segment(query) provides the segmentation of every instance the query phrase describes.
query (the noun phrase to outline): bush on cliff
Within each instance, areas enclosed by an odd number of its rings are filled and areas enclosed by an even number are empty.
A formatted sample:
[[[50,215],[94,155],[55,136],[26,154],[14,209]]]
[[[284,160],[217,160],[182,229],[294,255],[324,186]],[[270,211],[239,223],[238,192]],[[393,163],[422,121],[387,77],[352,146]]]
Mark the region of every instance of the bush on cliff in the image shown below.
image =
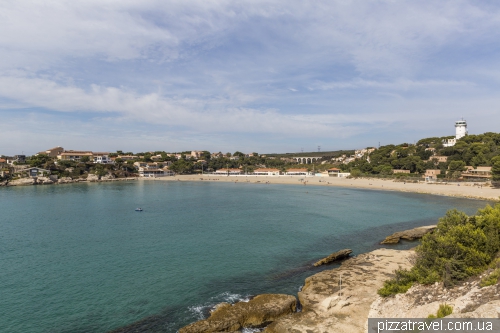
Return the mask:
[[[423,284],[430,284],[441,280],[447,288],[459,281],[482,272],[495,257],[496,253],[500,250],[500,203],[493,207],[489,206],[480,210],[473,216],[469,216],[454,209],[447,212],[445,216],[440,219],[434,232],[424,235],[420,244],[416,249],[415,265],[409,270],[401,269],[396,271],[396,277],[384,283],[384,287],[378,291],[379,295],[386,296],[405,292],[416,282]]]

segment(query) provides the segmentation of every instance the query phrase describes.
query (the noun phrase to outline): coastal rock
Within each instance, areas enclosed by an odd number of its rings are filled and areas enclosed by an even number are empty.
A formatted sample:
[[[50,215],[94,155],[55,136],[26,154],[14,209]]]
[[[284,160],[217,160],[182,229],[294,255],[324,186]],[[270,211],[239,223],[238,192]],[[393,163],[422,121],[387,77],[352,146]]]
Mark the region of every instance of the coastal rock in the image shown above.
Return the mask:
[[[318,266],[330,263],[339,260],[344,259],[349,256],[352,252],[352,250],[350,249],[345,249],[338,251],[331,254],[327,257],[320,260],[315,263],[314,262],[314,266]]]
[[[0,181],[0,186],[7,186],[8,185],[8,181],[6,180],[4,181]]]
[[[322,271],[306,279],[304,287],[298,294],[302,307],[302,312],[292,314],[278,319],[265,328],[265,333],[296,333],[329,332],[347,333],[366,332],[365,328],[371,303],[378,298],[377,290],[382,287],[385,280],[394,276],[394,271],[399,268],[409,268],[410,264],[408,259],[414,252],[409,250],[403,251],[387,249],[379,249],[366,254],[362,254],[344,261],[340,267],[335,269]],[[340,290],[340,280],[343,284]]]
[[[405,294],[398,294],[394,297],[389,297],[385,298],[379,297],[372,303],[369,315],[370,318],[425,318],[431,314],[435,315],[440,305],[445,303],[449,305],[453,308],[453,313],[446,318],[497,318],[500,308],[500,285],[498,284],[486,287],[480,287],[480,277],[476,277],[471,281],[463,282],[452,288],[445,288],[442,283],[436,283],[432,285],[414,285]]]
[[[99,176],[94,174],[90,174],[90,172],[87,177],[87,181],[94,182],[99,180]]]
[[[419,239],[423,237],[423,235],[433,231],[436,227],[436,225],[432,225],[428,226],[425,226],[403,231],[397,232],[385,238],[386,239],[379,244],[395,244],[399,243],[400,239],[411,240]]]
[[[70,177],[62,177],[57,180],[57,183],[61,184],[66,183],[73,183],[73,179]]]
[[[36,183],[42,185],[53,184],[54,182],[48,177],[39,177],[36,179]]]
[[[111,173],[109,173],[101,177],[101,180],[111,180],[117,178]]]
[[[14,186],[32,185],[36,184],[35,183],[35,179],[33,178],[22,178],[14,180],[13,180],[9,182],[9,185]]]
[[[239,302],[231,306],[227,303],[219,305],[206,320],[202,320],[181,328],[178,333],[196,333],[227,332],[237,331],[245,327],[261,327],[281,317],[295,312],[296,308],[296,299],[294,296],[281,294],[264,294],[257,296],[248,302]]]

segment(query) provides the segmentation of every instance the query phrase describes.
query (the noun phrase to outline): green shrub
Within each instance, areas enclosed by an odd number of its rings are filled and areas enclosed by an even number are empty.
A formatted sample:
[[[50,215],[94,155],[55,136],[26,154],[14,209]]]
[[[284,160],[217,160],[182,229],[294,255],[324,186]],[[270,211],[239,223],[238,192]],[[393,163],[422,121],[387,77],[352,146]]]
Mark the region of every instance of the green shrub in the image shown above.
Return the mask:
[[[484,271],[493,260],[500,249],[500,203],[493,207],[489,206],[479,210],[476,215],[469,217],[465,213],[454,210],[448,211],[444,217],[440,219],[435,232],[424,235],[420,244],[416,249],[416,256],[415,265],[409,270],[398,270],[394,279],[385,282],[383,287],[378,291],[381,296],[386,296],[406,292],[413,283],[428,284],[442,281],[446,287],[452,286],[457,282]]]
[[[494,271],[490,273],[490,274],[482,279],[480,283],[480,287],[485,287],[493,285],[495,285],[498,281],[500,277],[500,269],[495,269]]]
[[[427,317],[430,318],[434,319],[437,318],[443,318],[453,313],[453,307],[449,305],[445,304],[441,304],[439,307],[439,308],[436,315],[434,315],[432,314]]]

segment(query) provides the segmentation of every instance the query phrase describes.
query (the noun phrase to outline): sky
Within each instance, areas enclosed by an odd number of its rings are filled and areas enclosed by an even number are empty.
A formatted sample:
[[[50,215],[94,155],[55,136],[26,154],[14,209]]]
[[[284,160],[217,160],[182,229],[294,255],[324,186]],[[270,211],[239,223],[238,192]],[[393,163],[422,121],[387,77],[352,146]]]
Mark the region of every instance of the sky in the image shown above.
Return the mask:
[[[0,154],[32,154],[57,146],[75,150],[114,151],[167,151],[202,150],[229,152],[235,151],[269,153],[353,149],[389,144],[412,143],[424,137],[455,135],[454,121],[467,119],[469,134],[500,131],[500,1],[432,0],[324,0],[309,1],[237,0],[88,0],[56,1],[2,0],[0,4]]]

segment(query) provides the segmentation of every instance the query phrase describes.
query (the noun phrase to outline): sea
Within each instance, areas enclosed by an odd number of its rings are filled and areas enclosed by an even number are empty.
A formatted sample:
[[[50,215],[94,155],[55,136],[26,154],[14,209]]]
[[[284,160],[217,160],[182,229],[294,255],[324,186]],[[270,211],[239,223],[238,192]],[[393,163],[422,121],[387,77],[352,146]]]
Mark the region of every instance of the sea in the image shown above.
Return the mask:
[[[380,248],[379,242],[394,232],[418,226],[433,224],[450,209],[457,208],[471,215],[489,202],[422,194],[316,186],[215,182],[133,181],[123,182],[33,186],[0,188],[0,332],[45,333],[138,332],[173,332],[190,323],[207,317],[210,310],[218,303],[244,301],[260,293],[283,293],[297,295],[306,277],[335,266],[312,267],[314,262],[340,249],[351,248],[354,255]],[[406,242],[392,247],[402,249],[417,246],[416,242]],[[143,212],[134,211],[139,206]]]

